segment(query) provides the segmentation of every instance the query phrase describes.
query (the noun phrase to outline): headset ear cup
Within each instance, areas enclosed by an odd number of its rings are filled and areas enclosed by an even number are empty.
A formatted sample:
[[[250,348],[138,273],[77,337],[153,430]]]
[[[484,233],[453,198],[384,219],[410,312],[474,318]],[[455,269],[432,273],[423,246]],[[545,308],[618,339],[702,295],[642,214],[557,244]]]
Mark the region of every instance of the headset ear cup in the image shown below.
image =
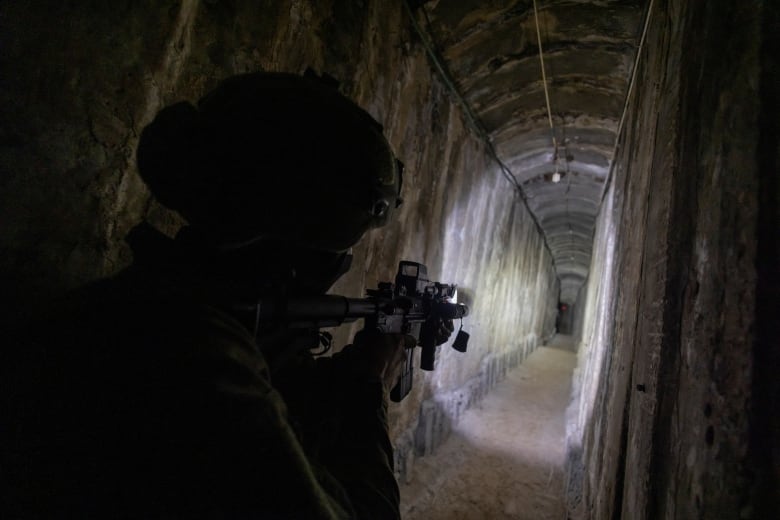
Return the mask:
[[[162,204],[183,214],[188,213],[187,202],[200,183],[198,166],[200,162],[198,140],[200,116],[198,110],[189,102],[181,102],[167,107],[160,111],[152,122],[144,128],[140,137],[136,158],[139,174],[155,196]]]

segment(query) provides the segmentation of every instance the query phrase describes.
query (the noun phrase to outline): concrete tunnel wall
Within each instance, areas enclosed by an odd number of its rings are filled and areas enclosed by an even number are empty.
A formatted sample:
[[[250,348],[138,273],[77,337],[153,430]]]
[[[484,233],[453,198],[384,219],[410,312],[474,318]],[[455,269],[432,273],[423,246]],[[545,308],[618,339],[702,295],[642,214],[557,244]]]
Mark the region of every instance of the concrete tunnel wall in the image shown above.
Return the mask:
[[[767,518],[776,514],[778,502],[777,325],[766,305],[776,310],[777,280],[777,246],[777,57],[778,5],[736,2],[655,2],[612,180],[598,218],[588,282],[578,297],[579,361],[574,380],[574,401],[569,410],[567,503],[572,518]]]
[[[365,237],[355,248],[354,269],[334,287],[334,292],[356,297],[383,280],[393,280],[399,259],[425,262],[431,279],[460,284],[471,296],[471,312],[463,327],[472,334],[469,350],[464,356],[443,345],[434,373],[417,373],[413,392],[402,405],[391,405],[392,436],[396,443],[399,475],[405,478],[415,456],[433,450],[459,415],[552,332],[559,288],[548,250],[522,202],[463,123],[462,115],[437,79],[413,33],[401,2],[230,2],[185,0],[181,1],[73,4],[41,1],[4,3],[1,20],[3,70],[9,71],[0,84],[3,125],[0,158],[0,244],[4,316],[12,320],[35,308],[36,301],[118,271],[132,260],[122,237],[143,218],[172,236],[183,222],[152,199],[135,170],[134,152],[141,129],[164,105],[184,99],[194,101],[224,78],[239,72],[266,70],[301,72],[309,66],[341,80],[341,90],[378,119],[407,169],[404,192],[405,203],[396,222]],[[337,334],[342,345],[356,328]]]

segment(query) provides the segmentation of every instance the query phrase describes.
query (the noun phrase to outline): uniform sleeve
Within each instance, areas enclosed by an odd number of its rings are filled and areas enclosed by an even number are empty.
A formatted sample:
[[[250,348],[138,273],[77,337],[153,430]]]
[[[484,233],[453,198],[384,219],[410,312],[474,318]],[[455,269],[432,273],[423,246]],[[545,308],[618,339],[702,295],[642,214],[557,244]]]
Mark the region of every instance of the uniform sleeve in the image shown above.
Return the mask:
[[[189,451],[196,454],[195,462],[210,473],[209,484],[222,512],[241,515],[262,513],[270,518],[398,518],[398,490],[392,467],[392,447],[387,435],[386,403],[381,382],[356,377],[339,361],[318,365],[315,391],[309,381],[300,385],[300,392],[320,392],[322,406],[310,407],[313,418],[292,418],[282,395],[273,387],[267,364],[246,330],[220,311],[206,308],[198,321],[201,325],[189,331],[193,349],[186,349],[184,368],[190,375],[195,395],[181,395],[184,400],[199,403],[198,409],[189,411],[195,422],[190,428],[195,433]],[[318,424],[322,434],[316,442],[306,443],[315,437],[303,435],[292,423]]]
[[[303,438],[305,450],[312,454],[312,459],[325,468],[347,492],[354,508],[360,518],[399,519],[399,491],[393,468],[393,449],[388,435],[387,414],[387,392],[379,378],[367,376],[358,356],[348,349],[332,358],[320,358],[316,364],[316,374],[312,379],[320,382],[320,393],[308,386],[308,394],[319,396],[308,406],[309,412],[303,422],[308,425]]]

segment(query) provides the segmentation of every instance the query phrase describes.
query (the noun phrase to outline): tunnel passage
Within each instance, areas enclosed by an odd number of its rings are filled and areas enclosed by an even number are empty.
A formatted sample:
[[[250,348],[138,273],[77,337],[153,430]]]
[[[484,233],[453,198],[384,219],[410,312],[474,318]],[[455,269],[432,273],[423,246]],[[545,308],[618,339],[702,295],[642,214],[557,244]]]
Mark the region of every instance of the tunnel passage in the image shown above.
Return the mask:
[[[3,321],[12,322],[61,292],[119,271],[133,260],[123,237],[143,219],[172,237],[184,221],[152,199],[137,174],[133,156],[140,132],[162,106],[182,99],[196,100],[225,77],[252,70],[302,72],[310,67],[337,79],[341,90],[380,122],[398,157],[406,164],[404,202],[397,221],[366,236],[354,249],[354,267],[332,290],[355,298],[394,276],[399,259],[423,262],[434,279],[459,284],[473,309],[463,326],[473,337],[465,356],[446,346],[439,351],[434,373],[416,373],[413,392],[404,404],[391,407],[390,420],[400,479],[419,458],[442,443],[450,427],[516,367],[559,328],[569,327],[580,343],[569,436],[567,505],[571,516],[603,518],[712,517],[724,511],[731,517],[769,517],[777,511],[778,402],[777,303],[777,7],[776,2],[698,2],[621,0],[336,2],[250,2],[182,0],[149,4],[101,2],[90,5],[34,0],[2,3],[0,64],[8,73],[0,83],[0,257]],[[343,346],[356,328],[335,335]]]
[[[437,56],[444,61],[454,87],[471,110],[486,139],[493,144],[497,157],[513,174],[553,256],[560,287],[560,302],[573,306],[589,271],[594,229],[614,151],[636,51],[640,41],[645,2],[490,2],[461,2],[419,2],[424,36]]]

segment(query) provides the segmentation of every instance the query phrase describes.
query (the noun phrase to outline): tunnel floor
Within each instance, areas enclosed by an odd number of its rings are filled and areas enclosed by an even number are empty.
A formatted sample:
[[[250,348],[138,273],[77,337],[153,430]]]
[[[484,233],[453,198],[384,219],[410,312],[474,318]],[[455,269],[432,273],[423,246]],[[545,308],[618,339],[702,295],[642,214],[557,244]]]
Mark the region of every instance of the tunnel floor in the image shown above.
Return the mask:
[[[407,520],[434,520],[519,519],[540,520],[565,518],[563,495],[563,468],[565,453],[565,411],[569,401],[572,371],[577,363],[571,336],[556,335],[548,345],[538,348],[476,407],[467,411],[453,430],[451,435],[434,455],[417,459],[410,484],[401,485],[402,517]]]

